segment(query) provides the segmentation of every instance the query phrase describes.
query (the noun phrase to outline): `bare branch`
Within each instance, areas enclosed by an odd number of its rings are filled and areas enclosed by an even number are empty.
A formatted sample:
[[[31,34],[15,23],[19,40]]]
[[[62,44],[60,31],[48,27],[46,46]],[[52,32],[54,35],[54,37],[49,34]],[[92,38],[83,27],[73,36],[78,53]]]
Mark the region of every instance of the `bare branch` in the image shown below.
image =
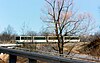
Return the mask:
[[[68,12],[69,8],[72,4],[71,2],[69,6],[67,6],[66,12],[64,18],[62,22],[62,26],[63,25],[66,19],[67,15],[66,15]]]
[[[53,5],[47,0],[44,0],[50,5],[53,9]]]
[[[61,7],[58,5],[58,15],[57,22],[58,20],[59,29],[61,30],[60,22],[59,21],[62,9],[63,9],[64,4],[64,0],[63,1]],[[59,2],[58,3],[59,5]]]
[[[63,46],[64,42],[63,39],[63,35],[67,34],[68,33],[75,33],[80,32],[84,29],[86,31],[88,28],[90,24],[89,23],[91,22],[86,22],[89,20],[87,16],[88,15],[84,15],[87,13],[76,15],[76,12],[73,11],[73,0],[54,0],[51,2],[48,0],[44,0],[49,4],[50,10],[46,11],[48,12],[46,16],[48,18],[43,20],[46,21],[51,25],[51,22],[54,27],[55,33],[57,37],[58,41],[58,46],[60,54],[61,53],[63,53]],[[83,27],[83,23],[87,23],[89,24],[85,24]],[[87,29],[85,29],[86,27]]]

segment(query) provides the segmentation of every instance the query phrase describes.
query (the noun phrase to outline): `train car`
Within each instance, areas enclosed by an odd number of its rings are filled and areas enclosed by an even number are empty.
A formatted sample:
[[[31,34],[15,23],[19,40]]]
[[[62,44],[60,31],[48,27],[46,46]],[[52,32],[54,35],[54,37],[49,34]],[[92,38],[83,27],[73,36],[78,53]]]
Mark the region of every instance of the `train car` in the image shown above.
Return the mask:
[[[17,36],[16,38],[16,42],[32,42],[32,38],[34,37],[31,36]]]
[[[20,42],[24,43],[22,42],[33,42],[41,43],[45,42],[43,43],[48,42],[58,42],[57,37],[58,36],[17,36],[16,38],[16,42],[22,43]],[[63,39],[64,37],[64,42],[80,42],[80,40],[78,36],[64,36]]]

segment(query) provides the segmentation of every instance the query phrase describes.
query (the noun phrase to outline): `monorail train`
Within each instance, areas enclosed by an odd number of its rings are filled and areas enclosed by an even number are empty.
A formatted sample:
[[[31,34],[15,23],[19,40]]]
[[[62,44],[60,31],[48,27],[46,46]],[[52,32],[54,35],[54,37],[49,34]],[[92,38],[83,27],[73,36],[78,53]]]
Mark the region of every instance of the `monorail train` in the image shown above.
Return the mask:
[[[38,42],[36,43],[41,42],[39,43],[48,42],[58,42],[57,37],[58,36],[17,36],[16,38],[16,42],[20,42],[18,43],[25,42]],[[64,36],[64,42],[80,42],[80,40],[78,36]]]

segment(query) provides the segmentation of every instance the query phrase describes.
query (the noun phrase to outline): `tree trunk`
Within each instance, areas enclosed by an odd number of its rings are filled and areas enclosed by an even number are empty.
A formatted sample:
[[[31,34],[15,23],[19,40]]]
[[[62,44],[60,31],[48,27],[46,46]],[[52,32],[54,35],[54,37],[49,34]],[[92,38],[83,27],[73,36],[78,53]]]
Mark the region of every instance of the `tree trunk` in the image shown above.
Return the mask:
[[[55,30],[58,41],[58,46],[59,54],[63,54],[63,46],[64,42],[62,34],[59,34],[58,31],[57,23],[55,23],[55,27],[56,29]]]
[[[60,49],[61,47],[61,54],[63,54],[63,50],[64,46],[63,48],[64,42],[62,34],[60,40],[61,44],[60,42],[61,46]]]
[[[59,54],[61,54],[61,50],[60,43],[60,38],[58,32],[57,22],[56,24],[55,22],[55,30],[58,41],[58,46]]]

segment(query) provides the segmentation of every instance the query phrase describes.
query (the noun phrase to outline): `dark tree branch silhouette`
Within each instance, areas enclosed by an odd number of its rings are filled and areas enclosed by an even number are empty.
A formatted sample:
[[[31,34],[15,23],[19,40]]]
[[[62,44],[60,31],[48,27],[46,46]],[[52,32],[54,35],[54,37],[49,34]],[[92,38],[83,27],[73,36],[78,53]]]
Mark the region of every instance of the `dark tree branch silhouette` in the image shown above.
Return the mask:
[[[88,13],[78,14],[73,10],[76,10],[72,7],[75,6],[73,4],[73,0],[45,0],[46,4],[47,2],[46,7],[46,12],[43,14],[45,14],[44,17],[46,18],[41,17],[41,19],[45,22],[49,23],[49,26],[53,26],[53,27],[55,31],[55,33],[57,37],[58,41],[58,45],[59,53],[62,54],[63,54],[64,40],[63,41],[64,37],[62,36],[69,35],[78,34],[82,32],[86,32],[89,28],[90,23],[92,22],[91,15]]]

